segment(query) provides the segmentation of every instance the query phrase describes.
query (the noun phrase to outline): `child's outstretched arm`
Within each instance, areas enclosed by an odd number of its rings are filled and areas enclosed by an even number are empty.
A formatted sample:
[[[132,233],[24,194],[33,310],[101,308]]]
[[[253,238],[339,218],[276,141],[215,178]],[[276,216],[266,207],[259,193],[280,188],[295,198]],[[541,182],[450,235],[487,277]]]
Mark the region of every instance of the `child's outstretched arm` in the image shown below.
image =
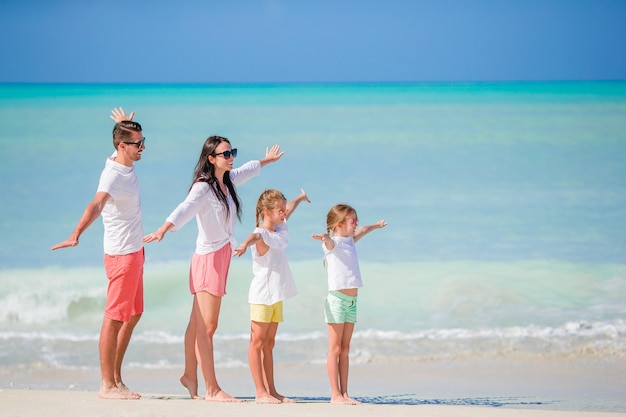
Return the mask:
[[[370,232],[376,229],[379,229],[384,227],[388,225],[387,224],[384,220],[379,220],[377,223],[363,226],[356,230],[354,237],[355,244],[360,238],[361,238]]]
[[[302,188],[301,190],[301,194],[297,197],[291,201],[287,203],[286,207],[286,211],[285,218],[287,221],[291,215],[295,210],[298,206],[300,202],[305,201],[309,203],[310,203],[310,199],[307,197],[306,193]]]
[[[311,238],[322,241],[328,250],[332,250],[333,249],[335,245],[333,240],[331,239],[329,233],[324,233],[326,234],[312,234]]]
[[[245,241],[240,244],[238,248],[236,248],[233,252],[233,257],[236,256],[241,257],[246,251],[247,247],[251,246],[262,240],[262,237],[260,233],[251,233]]]

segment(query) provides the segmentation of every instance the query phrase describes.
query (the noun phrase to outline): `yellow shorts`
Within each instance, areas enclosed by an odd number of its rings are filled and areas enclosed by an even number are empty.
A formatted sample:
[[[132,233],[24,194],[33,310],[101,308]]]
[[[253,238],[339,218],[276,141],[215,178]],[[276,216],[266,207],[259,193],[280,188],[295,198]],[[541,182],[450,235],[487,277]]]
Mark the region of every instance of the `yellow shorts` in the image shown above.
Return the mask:
[[[272,305],[258,304],[250,304],[250,316],[251,320],[262,323],[266,323],[275,322],[279,323],[284,321],[283,314],[283,303],[284,302],[280,301]]]

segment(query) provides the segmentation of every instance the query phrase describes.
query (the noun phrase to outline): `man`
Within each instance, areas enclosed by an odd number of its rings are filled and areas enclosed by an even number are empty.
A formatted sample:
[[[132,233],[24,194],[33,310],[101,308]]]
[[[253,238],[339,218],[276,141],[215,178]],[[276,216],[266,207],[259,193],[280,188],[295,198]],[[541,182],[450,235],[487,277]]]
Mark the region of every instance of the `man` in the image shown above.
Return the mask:
[[[124,384],[121,377],[122,361],[133,331],[143,312],[143,266],[144,262],[143,235],[139,186],[133,163],[139,161],[145,148],[141,125],[132,121],[133,113],[127,118],[122,108],[115,108],[111,117],[116,123],[113,132],[113,142],[116,152],[106,160],[105,167],[101,175],[95,198],[89,203],[74,230],[68,239],[52,247],[52,250],[79,245],[79,236],[102,214],[104,229],[104,262],[106,274],[109,281],[99,346],[101,373],[100,398],[111,399],[139,399],[140,395],[128,389]]]

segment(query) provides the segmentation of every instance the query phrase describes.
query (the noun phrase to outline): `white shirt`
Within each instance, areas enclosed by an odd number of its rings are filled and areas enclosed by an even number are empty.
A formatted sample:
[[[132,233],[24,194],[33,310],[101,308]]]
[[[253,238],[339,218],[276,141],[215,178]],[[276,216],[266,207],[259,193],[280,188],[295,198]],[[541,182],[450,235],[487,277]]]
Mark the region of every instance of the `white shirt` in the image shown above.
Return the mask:
[[[101,174],[97,191],[109,193],[110,197],[107,201],[101,213],[104,227],[104,252],[109,255],[123,255],[136,252],[143,248],[143,233],[141,212],[140,189],[134,166],[128,167],[111,159],[107,159],[103,170]]]
[[[257,227],[253,233],[259,233],[262,237],[263,241],[269,246],[269,250],[261,257],[256,250],[256,245],[251,246],[251,250],[253,262],[253,277],[249,291],[249,303],[254,304],[258,304],[271,305],[297,295],[296,285],[292,274],[289,267],[285,251],[289,238],[287,225],[286,221],[283,225],[277,225],[275,233],[262,228]]]
[[[174,225],[170,230],[174,232],[181,228],[195,216],[198,228],[195,253],[202,255],[215,252],[230,242],[232,248],[236,248],[235,229],[237,217],[236,206],[229,192],[227,196],[230,213],[227,218],[227,210],[207,182],[196,182],[191,188],[185,200],[170,214],[166,220]],[[238,168],[230,171],[230,177],[233,184],[237,186],[260,174],[261,166],[260,161],[250,161]]]
[[[322,245],[327,263],[328,286],[330,291],[334,291],[343,289],[360,288],[363,286],[354,239],[352,236],[347,237],[333,236],[330,238],[334,241],[334,246],[332,250],[328,250],[323,242]]]

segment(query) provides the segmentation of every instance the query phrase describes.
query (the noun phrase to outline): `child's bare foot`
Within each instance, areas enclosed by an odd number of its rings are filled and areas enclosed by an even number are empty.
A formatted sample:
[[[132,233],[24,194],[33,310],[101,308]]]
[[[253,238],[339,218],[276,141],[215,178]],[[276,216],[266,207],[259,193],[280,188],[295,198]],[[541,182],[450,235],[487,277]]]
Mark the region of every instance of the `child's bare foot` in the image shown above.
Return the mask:
[[[135,400],[140,399],[141,396],[137,393],[131,391],[125,386],[121,387],[115,386],[108,388],[101,386],[99,393],[99,399],[110,399],[131,400]]]
[[[192,378],[185,375],[182,375],[179,380],[182,385],[188,390],[189,394],[192,399],[200,399],[202,398],[198,396],[197,392],[198,388],[198,384],[197,380]]]
[[[351,405],[360,405],[361,403],[361,402],[350,397],[349,397],[347,393],[343,395],[345,396],[344,397],[347,402],[348,400],[348,404]]]
[[[220,402],[242,402],[242,400],[236,398],[228,394],[221,390],[220,390],[214,394],[212,394],[207,391],[207,392],[204,399],[207,401]]]
[[[288,398],[276,392],[272,392],[271,395],[278,400],[283,403],[296,403],[296,400]]]
[[[331,397],[331,401],[330,402],[331,404],[348,405],[356,405],[361,404],[360,402],[351,398],[346,394],[344,395],[338,395]]]

